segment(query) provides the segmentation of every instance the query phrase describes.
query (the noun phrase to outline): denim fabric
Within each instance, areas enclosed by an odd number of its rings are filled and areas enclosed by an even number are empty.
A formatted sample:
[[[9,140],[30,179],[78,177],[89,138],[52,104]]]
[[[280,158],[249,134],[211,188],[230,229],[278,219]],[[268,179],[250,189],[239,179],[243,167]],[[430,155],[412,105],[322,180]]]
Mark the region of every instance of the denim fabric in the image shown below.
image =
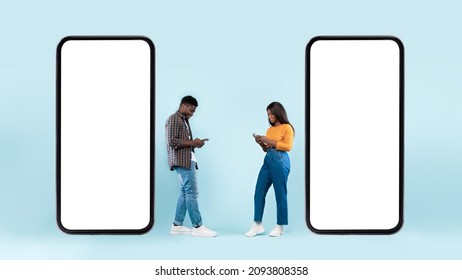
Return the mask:
[[[174,169],[178,174],[178,178],[181,186],[180,194],[178,198],[175,217],[174,224],[177,225],[182,225],[187,211],[188,211],[191,222],[194,227],[202,226],[202,221],[197,200],[198,194],[195,169],[196,169],[196,162],[192,161],[190,169],[182,167],[175,166]]]
[[[254,222],[261,222],[262,220],[265,204],[266,195],[272,184],[274,188],[277,206],[277,225],[288,225],[287,190],[287,182],[290,171],[290,160],[287,152],[271,149],[268,150],[258,176],[254,197]]]

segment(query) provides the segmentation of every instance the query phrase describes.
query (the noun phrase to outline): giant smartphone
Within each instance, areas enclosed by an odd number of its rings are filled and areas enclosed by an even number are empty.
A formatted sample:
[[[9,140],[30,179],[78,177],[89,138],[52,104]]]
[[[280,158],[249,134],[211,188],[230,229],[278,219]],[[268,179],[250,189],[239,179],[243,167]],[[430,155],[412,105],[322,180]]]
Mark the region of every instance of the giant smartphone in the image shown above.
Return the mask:
[[[57,218],[59,227],[66,233],[134,234],[147,232],[152,226],[154,221],[154,75],[155,49],[151,40],[141,36],[71,36],[61,40],[57,48],[57,175]]]
[[[308,44],[306,50],[306,100],[307,104],[306,121],[307,144],[306,151],[306,181],[307,223],[309,228],[316,233],[390,234],[399,230],[403,222],[404,125],[404,46],[398,38],[390,36],[320,36],[312,39]]]

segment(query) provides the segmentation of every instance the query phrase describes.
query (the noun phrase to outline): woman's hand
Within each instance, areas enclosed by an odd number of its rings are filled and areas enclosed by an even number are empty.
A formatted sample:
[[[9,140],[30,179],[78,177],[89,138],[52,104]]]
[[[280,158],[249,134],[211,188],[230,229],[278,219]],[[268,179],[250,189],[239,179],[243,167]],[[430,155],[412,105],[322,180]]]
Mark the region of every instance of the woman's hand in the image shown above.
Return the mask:
[[[262,143],[260,139],[261,136],[260,135],[256,135],[255,137],[255,141],[257,144],[261,144]]]
[[[262,140],[262,136],[263,137],[267,138],[264,136],[257,135],[256,137],[255,135],[255,142],[260,145],[263,151],[265,152],[267,151],[267,147],[266,142],[265,144]]]
[[[269,139],[265,136],[258,136],[258,140],[259,140],[261,144],[259,145],[263,145],[267,148],[271,148],[272,147],[276,148],[277,145],[277,141],[274,141]]]
[[[265,136],[258,136],[258,140],[262,143],[268,143],[268,138]]]

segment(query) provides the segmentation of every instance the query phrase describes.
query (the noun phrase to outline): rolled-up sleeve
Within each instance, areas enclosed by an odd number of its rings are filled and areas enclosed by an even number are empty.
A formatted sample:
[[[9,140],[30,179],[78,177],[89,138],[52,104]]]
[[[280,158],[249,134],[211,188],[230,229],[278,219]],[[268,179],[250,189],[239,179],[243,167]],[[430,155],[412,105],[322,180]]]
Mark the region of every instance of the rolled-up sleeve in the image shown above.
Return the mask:
[[[167,119],[165,126],[166,136],[167,145],[172,146],[170,147],[176,148],[182,144],[182,139],[180,139],[179,131],[180,131],[180,124],[175,116],[171,116],[171,117]]]

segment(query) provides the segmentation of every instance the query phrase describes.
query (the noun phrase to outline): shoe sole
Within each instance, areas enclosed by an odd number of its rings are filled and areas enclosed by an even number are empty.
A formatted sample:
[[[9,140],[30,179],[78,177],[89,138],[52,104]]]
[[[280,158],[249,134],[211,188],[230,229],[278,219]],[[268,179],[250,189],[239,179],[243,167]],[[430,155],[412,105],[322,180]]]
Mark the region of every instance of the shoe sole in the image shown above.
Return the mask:
[[[272,234],[274,235],[270,234],[268,235],[271,237],[278,237],[283,235],[285,233],[283,232],[280,233],[282,234],[276,235]]]
[[[174,232],[170,231],[169,234],[172,235],[191,235],[191,232]]]
[[[191,233],[191,236],[194,237],[216,237],[217,235],[218,234],[213,235],[205,234]]]

